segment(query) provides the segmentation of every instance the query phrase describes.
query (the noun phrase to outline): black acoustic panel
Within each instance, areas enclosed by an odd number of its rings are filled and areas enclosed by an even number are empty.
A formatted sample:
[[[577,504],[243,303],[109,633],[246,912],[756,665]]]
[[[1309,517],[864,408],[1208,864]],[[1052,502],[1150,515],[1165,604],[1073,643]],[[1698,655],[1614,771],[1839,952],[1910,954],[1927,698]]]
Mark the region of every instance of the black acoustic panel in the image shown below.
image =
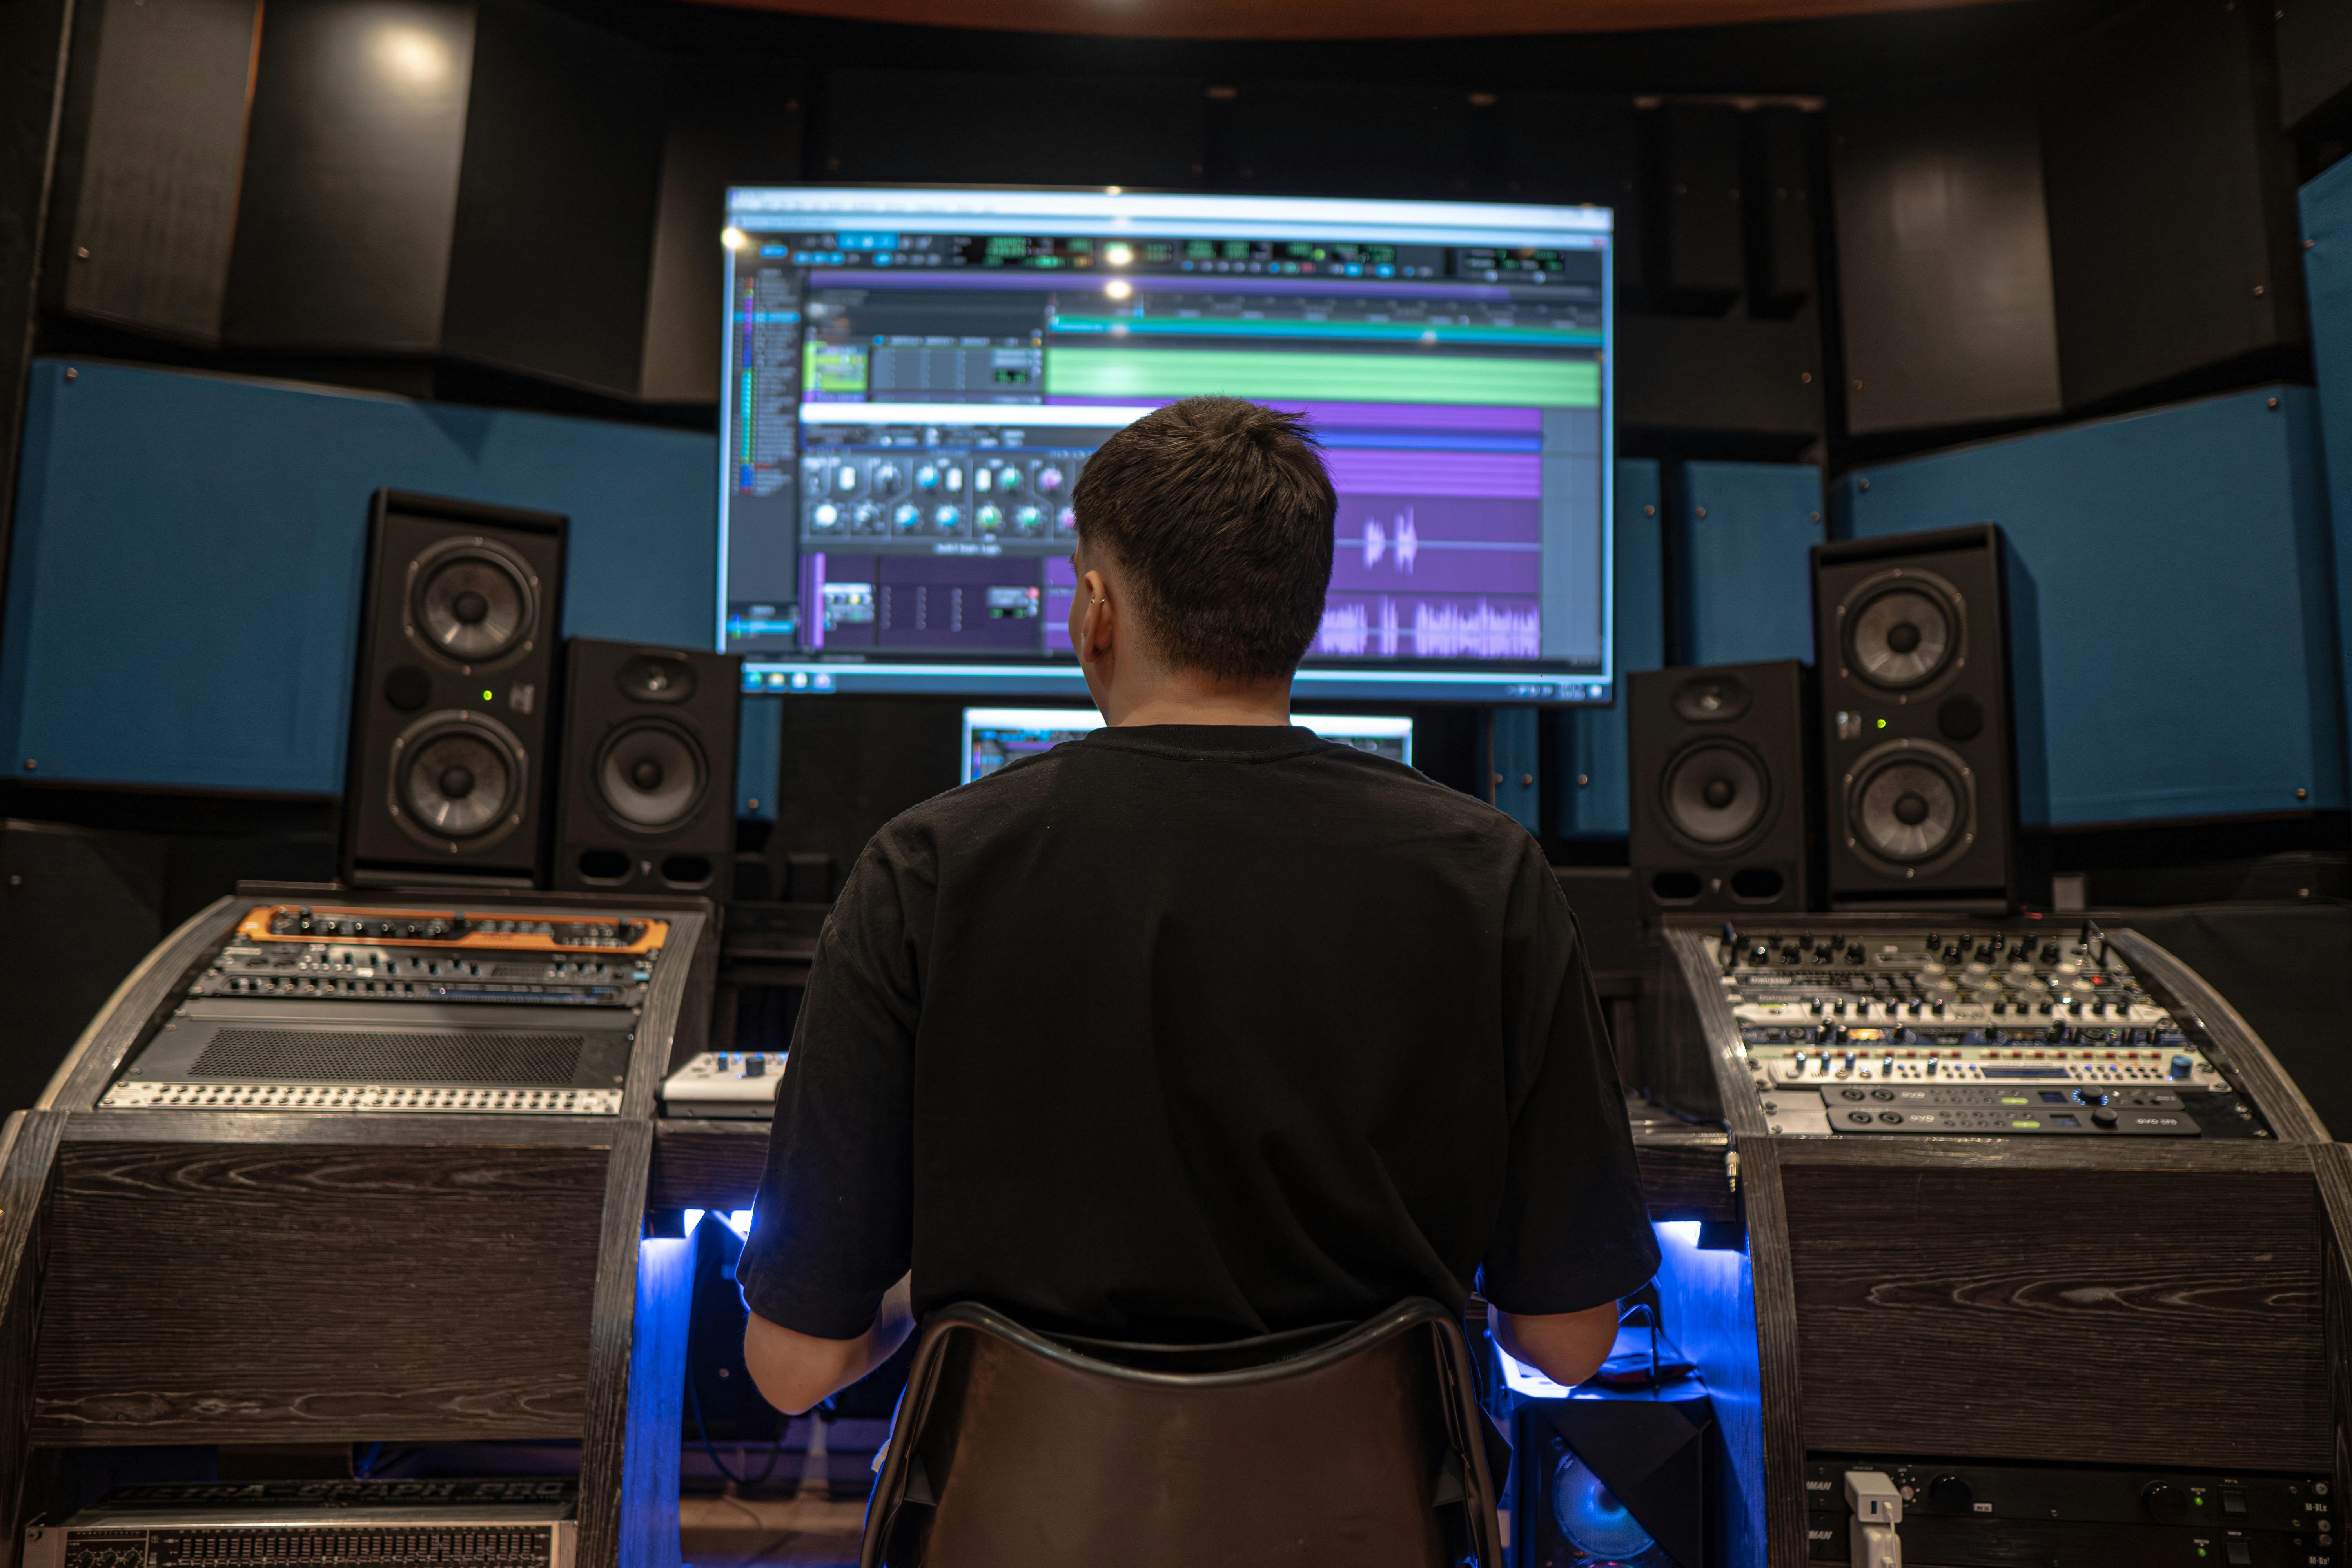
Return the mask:
[[[1206,102],[1204,84],[1193,79],[1160,77],[838,68],[825,78],[822,176],[841,181],[1121,185],[1184,188],[1198,186],[1203,175]]]
[[[1610,206],[1615,212],[1612,262],[1618,289],[1639,289],[1644,275],[1639,203],[1639,153],[1636,110],[1630,97],[1519,90],[1501,94],[1496,106],[1500,146],[1501,195],[1510,201]]]
[[[1727,309],[1744,288],[1745,273],[1742,194],[1742,115],[1734,106],[1716,103],[1669,103],[1657,111],[1659,257],[1650,292],[1664,304],[1713,315]]]
[[[1749,315],[1771,319],[1791,318],[1818,290],[1815,232],[1819,214],[1813,199],[1813,133],[1820,117],[1790,107],[1765,107],[1745,117],[1748,195],[1745,216],[1748,249],[1748,303]]]
[[[0,979],[11,998],[7,1044],[0,1052],[0,1117],[31,1107],[79,1034],[120,983],[163,938],[162,915],[169,845],[159,836],[10,821],[0,833]]]
[[[2020,834],[2021,743],[2028,773],[2037,764],[2038,689],[2031,589],[1997,526],[1986,525],[1831,542],[1812,549],[1823,849],[1830,907],[2006,910],[2047,900],[2047,871],[2036,865]]]
[[[431,0],[383,0],[360,6],[336,0],[272,0],[263,29],[223,332],[224,341],[244,348],[431,353],[440,341],[475,42],[475,7]]]
[[[1652,912],[1705,910],[1790,911],[1811,908],[1817,883],[1810,670],[1798,660],[1633,672],[1628,679],[1630,859],[1636,895]]]
[[[1444,88],[1288,80],[1242,82],[1220,123],[1216,151],[1221,187],[1251,193],[1414,198],[1451,198],[1493,195],[1499,156],[1497,101],[1474,102],[1471,94]]]
[[[2292,146],[2273,117],[2270,24],[2260,5],[2226,9],[2207,0],[2143,0],[2080,38],[2046,68],[2042,109],[2043,162],[2064,402],[2072,408],[2091,405],[2210,366],[2306,341]]]
[[[638,389],[664,132],[669,98],[662,57],[624,37],[522,0],[482,0],[441,340],[445,352],[529,374],[631,395]]]
[[[563,517],[383,489],[372,502],[342,807],[341,875],[347,883],[383,886],[530,886],[541,883],[562,669],[559,650],[567,521]]]
[[[1994,82],[1935,89],[1912,88],[1840,99],[1832,104],[1831,144],[1849,429],[1855,434],[1950,426],[2054,414],[2062,408],[2055,319],[2038,133],[2030,104]]]
[[[556,843],[551,874],[557,889],[698,894],[721,901],[728,898],[734,862],[735,788],[740,710],[741,659],[737,656],[577,638],[567,643]]]
[[[670,65],[670,103],[655,228],[639,392],[648,401],[709,403],[718,399],[720,339],[712,327],[724,314],[719,237],[726,224],[725,190],[730,184],[790,184],[803,178],[801,71],[795,64],[771,58],[691,56]]]
[[[2282,124],[2294,128],[2340,103],[2352,85],[2352,0],[2274,0],[2274,44]]]
[[[252,71],[261,13],[257,0],[180,0],[150,5],[142,0],[95,0],[82,7],[73,82],[52,214],[50,279],[55,307],[71,314],[208,345],[218,342],[235,230]]]
[[[1820,330],[1814,311],[1806,309],[1795,321],[1762,321],[1741,314],[1714,318],[1622,313],[1617,321],[1617,358],[1614,371],[1620,427],[1785,436],[1795,443],[1821,435],[1824,427]]]

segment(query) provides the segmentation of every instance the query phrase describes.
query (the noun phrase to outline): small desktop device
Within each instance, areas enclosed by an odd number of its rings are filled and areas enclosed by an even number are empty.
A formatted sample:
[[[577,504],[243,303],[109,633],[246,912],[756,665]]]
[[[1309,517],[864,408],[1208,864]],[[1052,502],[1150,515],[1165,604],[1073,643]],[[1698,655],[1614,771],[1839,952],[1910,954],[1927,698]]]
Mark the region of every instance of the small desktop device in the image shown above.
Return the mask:
[[[969,784],[1018,759],[1082,737],[1104,724],[1098,712],[1091,709],[1017,708],[975,708],[964,710],[961,783]],[[1292,722],[1322,737],[1412,765],[1412,720],[1404,717],[1294,714]]]
[[[1607,208],[992,189],[735,188],[729,193],[717,644],[745,659],[746,689],[793,692],[919,692],[1085,701],[1066,623],[1075,587],[1073,494],[1092,452],[1129,423],[1185,396],[1227,394],[1307,416],[1339,497],[1328,605],[1295,688],[1303,699],[1600,704],[1611,700],[1612,212]]]

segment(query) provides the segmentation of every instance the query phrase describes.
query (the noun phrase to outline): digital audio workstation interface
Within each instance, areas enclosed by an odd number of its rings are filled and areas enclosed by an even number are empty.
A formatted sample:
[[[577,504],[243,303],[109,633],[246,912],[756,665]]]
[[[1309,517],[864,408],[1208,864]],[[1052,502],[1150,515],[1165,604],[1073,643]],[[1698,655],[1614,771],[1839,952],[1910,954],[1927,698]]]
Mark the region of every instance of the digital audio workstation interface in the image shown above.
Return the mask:
[[[1093,710],[1031,708],[971,708],[962,712],[962,783],[969,784],[1024,757],[1044,752],[1104,727],[1099,712]],[[1412,763],[1412,721],[1404,717],[1294,714],[1290,722],[1326,739],[1408,765]]]
[[[1611,213],[1599,208],[1060,193],[790,187],[730,190],[719,646],[744,656],[751,690],[919,691],[1085,699],[1066,623],[1075,586],[1073,491],[1092,452],[1123,426],[1182,396],[1235,395],[1309,418],[1339,494],[1336,557],[1325,613],[1296,689],[1326,698],[1608,702]]]

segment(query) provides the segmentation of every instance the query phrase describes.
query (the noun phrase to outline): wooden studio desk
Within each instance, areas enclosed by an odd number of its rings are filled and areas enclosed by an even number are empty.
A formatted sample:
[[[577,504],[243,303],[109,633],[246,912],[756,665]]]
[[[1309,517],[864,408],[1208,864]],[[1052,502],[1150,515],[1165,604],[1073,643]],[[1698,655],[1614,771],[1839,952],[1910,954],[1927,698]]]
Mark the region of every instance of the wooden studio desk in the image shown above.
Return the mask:
[[[729,982],[790,984],[804,974],[806,936],[747,933],[723,961],[707,905],[640,900],[559,953],[550,931],[617,912],[561,895],[475,898],[467,940],[410,934],[425,901],[391,896],[257,888],[221,901],[176,931],[123,984],[85,1034],[37,1108],[0,1133],[0,1550],[13,1563],[34,1449],[190,1444],[573,1442],[581,1443],[580,1559],[597,1567],[673,1568],[690,1243],[647,1235],[647,1215],[753,1203],[770,1123],[662,1116],[663,1076],[729,1028]],[[1715,1563],[1793,1568],[1825,1557],[1823,1477],[1843,1464],[2232,1468],[2330,1478],[2341,1495],[2352,1302],[2352,1152],[2332,1142],[2254,1033],[2197,977],[2116,919],[2103,929],[2147,994],[2111,1016],[2148,1038],[2090,1051],[2070,1024],[2069,1059],[2214,1122],[2199,1136],[2124,1136],[2115,1129],[1836,1131],[1828,1123],[1842,1091],[1927,1082],[1914,1065],[1939,1016],[1902,1010],[1946,993],[1877,956],[1916,936],[1917,917],[1795,917],[1768,933],[1809,942],[1835,933],[1838,981],[1864,1011],[1811,1012],[1753,966],[1728,965],[1714,922],[1669,923],[1649,989],[1645,1050],[1679,1115],[1636,1103],[1633,1128],[1653,1217],[1673,1226],[1657,1287],[1673,1337],[1701,1364],[1721,1433]],[[375,1086],[372,1100],[315,1083],[262,1081],[290,1048],[269,1022],[422,1049],[409,1036],[469,1028],[507,1056],[477,1067],[471,1087]],[[278,948],[254,921],[257,908],[352,910],[341,930],[284,932]],[[569,1082],[525,1084],[550,1034],[583,1041]],[[1937,1083],[1981,1077],[1990,1047],[1945,1041]],[[174,1078],[208,1049],[245,1063],[246,1080]],[[2178,1048],[2131,1008],[2162,1002],[2194,1041]],[[2027,1015],[2002,1046],[2050,1032],[2049,1015]]]
[[[695,900],[631,900],[621,910],[624,941],[587,928],[614,907],[580,895],[466,895],[465,930],[435,935],[426,913],[452,914],[449,899],[258,887],[216,902],[173,932],[126,980],[74,1047],[37,1109],[10,1117],[0,1147],[0,1561],[13,1564],[23,1532],[27,1462],[35,1447],[577,1440],[581,1444],[580,1562],[675,1564],[678,1417],[691,1264],[684,1241],[642,1240],[658,1083],[675,1045],[705,1030],[713,963],[709,906]],[[220,1057],[200,1095],[173,1076],[182,1030]],[[320,910],[316,929],[273,939],[251,922],[258,908]],[[331,1093],[334,1052],[351,1053],[352,1083]],[[473,1087],[426,1088],[432,1070]],[[562,928],[561,942],[514,927]],[[325,910],[352,912],[326,931]]]

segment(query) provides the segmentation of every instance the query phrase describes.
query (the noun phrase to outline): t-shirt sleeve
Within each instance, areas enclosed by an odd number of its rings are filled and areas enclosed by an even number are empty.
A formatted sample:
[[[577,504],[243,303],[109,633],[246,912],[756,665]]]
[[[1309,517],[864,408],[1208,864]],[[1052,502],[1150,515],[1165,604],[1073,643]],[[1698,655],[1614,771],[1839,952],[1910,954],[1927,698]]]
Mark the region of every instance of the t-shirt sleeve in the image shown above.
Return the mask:
[[[1515,883],[1505,931],[1506,1026],[1511,1035],[1506,1084],[1512,1100],[1505,1197],[1500,1220],[1479,1269],[1480,1290],[1492,1304],[1514,1314],[1537,1315],[1579,1311],[1624,1297],[1649,1280],[1659,1264],[1619,1079],[1575,919],[1541,854],[1531,846]]]
[[[912,1226],[911,1111],[914,1043],[921,990],[908,909],[924,869],[905,848],[877,839],[861,855],[821,934],[788,1055],[768,1155],[738,1274],[746,1306],[760,1316],[807,1335],[853,1339],[872,1325],[884,1293],[909,1267]]]

